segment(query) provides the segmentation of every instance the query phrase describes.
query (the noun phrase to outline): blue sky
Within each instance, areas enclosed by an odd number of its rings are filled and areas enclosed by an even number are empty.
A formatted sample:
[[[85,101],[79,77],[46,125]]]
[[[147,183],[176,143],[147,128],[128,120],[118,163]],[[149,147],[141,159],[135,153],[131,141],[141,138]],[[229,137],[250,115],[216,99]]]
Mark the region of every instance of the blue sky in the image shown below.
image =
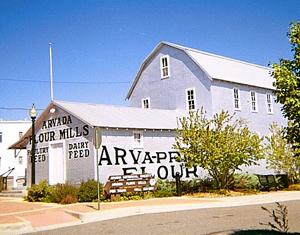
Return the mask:
[[[292,56],[286,35],[291,21],[296,21],[300,19],[300,0],[226,0],[169,1],[159,0],[98,1],[87,0],[57,1],[2,0],[0,4],[0,119],[9,120],[18,120],[28,118],[28,110],[6,110],[12,108],[30,108],[33,102],[40,109],[45,108],[50,101],[49,66],[49,42],[53,42],[53,64],[54,82],[54,99],[61,100],[126,105],[125,96],[143,60],[159,42],[163,40],[209,52],[262,65],[277,62],[280,57],[288,58]],[[89,82],[89,84],[78,84],[69,82]],[[15,80],[30,80],[21,82]]]

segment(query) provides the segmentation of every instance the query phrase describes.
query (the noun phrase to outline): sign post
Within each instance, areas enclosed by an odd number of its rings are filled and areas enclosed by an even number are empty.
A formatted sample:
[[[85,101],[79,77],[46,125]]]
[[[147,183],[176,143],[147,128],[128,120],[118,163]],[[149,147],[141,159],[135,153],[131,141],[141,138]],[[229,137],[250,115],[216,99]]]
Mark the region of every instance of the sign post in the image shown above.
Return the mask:
[[[100,147],[102,140],[100,130],[98,127],[95,127],[95,129],[94,144],[96,151],[96,159],[97,175],[97,188],[98,204],[98,210],[100,210],[100,187],[99,183],[100,185],[99,178],[99,168],[98,164],[99,160],[98,151]]]

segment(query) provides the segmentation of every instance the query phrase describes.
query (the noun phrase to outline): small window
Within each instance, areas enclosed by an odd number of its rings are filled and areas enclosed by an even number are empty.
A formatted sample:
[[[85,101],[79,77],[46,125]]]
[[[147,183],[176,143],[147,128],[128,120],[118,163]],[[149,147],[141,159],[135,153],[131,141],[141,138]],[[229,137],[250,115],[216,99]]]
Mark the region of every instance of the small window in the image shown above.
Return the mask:
[[[143,139],[142,132],[134,131],[133,134],[133,147],[136,148],[143,148]]]
[[[235,88],[233,90],[234,106],[234,107],[236,110],[240,110],[241,109],[240,102],[240,96],[239,89]]]
[[[252,91],[250,91],[251,105],[251,111],[253,112],[257,112],[258,110],[257,105],[257,101],[256,92]]]
[[[1,131],[0,133],[0,143],[2,143],[2,139],[3,135]]]
[[[146,99],[142,99],[142,108],[147,109],[151,108],[150,107],[150,98],[144,98]]]
[[[23,156],[19,156],[18,158],[18,162],[21,166],[23,163]]]
[[[266,94],[266,99],[267,109],[267,113],[273,113],[273,108],[272,95],[270,94]]]
[[[19,132],[19,138],[20,140],[23,136],[23,132]]]
[[[193,88],[191,89],[187,89],[186,92],[186,102],[188,111],[191,111],[196,110],[195,94],[195,89]]]
[[[167,55],[160,58],[161,77],[162,78],[166,78],[170,76],[169,63],[169,56]]]

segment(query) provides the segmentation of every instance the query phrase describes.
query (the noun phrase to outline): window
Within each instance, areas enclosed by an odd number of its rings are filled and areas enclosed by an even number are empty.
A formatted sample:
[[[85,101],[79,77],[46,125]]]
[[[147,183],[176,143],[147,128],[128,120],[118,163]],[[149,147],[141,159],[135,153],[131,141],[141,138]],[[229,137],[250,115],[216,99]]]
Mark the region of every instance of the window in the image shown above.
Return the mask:
[[[266,94],[266,99],[267,109],[267,113],[273,113],[273,109],[272,96],[271,94]]]
[[[146,99],[142,99],[142,108],[147,109],[151,108],[150,107],[150,98],[144,98]]]
[[[23,163],[23,156],[19,156],[18,158],[18,162],[21,166]]]
[[[23,136],[23,132],[19,132],[19,138],[20,140]]]
[[[136,148],[143,148],[143,139],[142,132],[134,131],[133,134],[133,147]]]
[[[233,90],[234,103],[234,107],[236,110],[240,110],[241,109],[240,104],[240,98],[239,89],[235,88]]]
[[[252,91],[250,91],[251,103],[251,110],[252,112],[256,112],[258,111],[257,106],[257,101],[256,92]]]
[[[162,78],[166,78],[170,76],[169,65],[169,56],[167,55],[160,58],[161,77]]]
[[[193,88],[189,89],[187,89],[186,92],[186,103],[188,111],[191,111],[196,110],[195,94],[195,89]]]
[[[3,135],[2,137],[2,132],[0,132],[0,143],[2,143],[2,139]]]

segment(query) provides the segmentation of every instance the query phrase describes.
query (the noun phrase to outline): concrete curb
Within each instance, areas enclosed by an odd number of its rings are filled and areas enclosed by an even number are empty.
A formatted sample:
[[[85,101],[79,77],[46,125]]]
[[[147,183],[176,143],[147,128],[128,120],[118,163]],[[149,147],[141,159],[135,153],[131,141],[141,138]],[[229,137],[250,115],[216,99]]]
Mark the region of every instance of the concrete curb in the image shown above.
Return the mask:
[[[271,203],[294,200],[300,200],[300,192],[290,192],[281,194],[275,193],[272,198],[272,194],[244,196],[240,197],[232,197],[224,198],[221,200],[208,202],[188,204],[154,205],[148,206],[149,205],[141,206],[133,206],[129,207],[112,209],[108,210],[103,210],[92,212],[78,212],[66,209],[64,211],[69,214],[79,219],[84,223],[114,219],[144,214],[148,214],[163,213],[171,212],[188,210],[205,209],[211,208],[232,207],[250,205],[266,204]]]
[[[178,211],[213,208],[230,207],[249,205],[254,205],[296,200],[300,200],[300,191],[291,191],[289,192],[277,192],[258,195],[254,195],[237,197],[214,198],[210,198],[209,201],[202,201],[203,198],[199,199],[199,203],[194,202],[182,204],[178,203],[170,204],[164,204],[163,201],[156,205],[133,205],[129,207],[116,208],[90,212],[78,212],[68,209],[64,209],[64,212],[80,220],[79,221],[66,223],[33,228],[29,222],[19,217],[23,222],[11,224],[6,224],[0,225],[0,234],[21,234],[49,230],[92,222],[108,220],[145,214],[150,214],[171,212]]]
[[[30,222],[26,221],[25,222],[21,217],[20,219],[24,221],[23,222],[12,223],[2,224],[0,226],[0,234],[10,234],[8,235],[17,234],[21,234],[33,232],[33,229]]]

